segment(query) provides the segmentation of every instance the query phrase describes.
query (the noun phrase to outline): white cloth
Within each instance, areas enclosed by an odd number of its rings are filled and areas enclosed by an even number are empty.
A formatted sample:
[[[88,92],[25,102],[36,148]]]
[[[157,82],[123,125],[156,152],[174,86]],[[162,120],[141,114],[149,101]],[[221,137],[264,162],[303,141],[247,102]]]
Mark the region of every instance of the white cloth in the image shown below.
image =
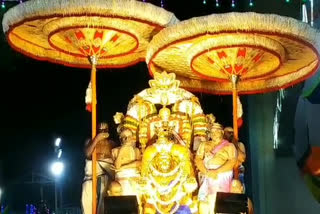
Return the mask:
[[[83,214],[92,214],[92,180],[87,180],[83,183],[82,188],[82,195],[81,199],[82,207]],[[107,185],[108,181],[108,177],[105,175],[101,175],[103,176],[99,176],[97,180],[97,214],[104,214],[104,210],[103,193],[104,189]]]
[[[208,195],[214,195],[218,192],[230,192],[230,187],[233,177],[233,171],[231,170],[232,171],[228,171],[221,173],[218,174],[216,179],[213,179],[204,175],[199,174],[200,186],[198,194],[198,197],[200,201],[204,201],[206,200]],[[216,153],[218,153],[223,147],[228,145],[230,143],[226,141],[224,141],[212,151],[211,152],[206,154],[203,161],[204,164],[207,169],[216,169],[220,167],[222,166],[220,165],[213,165],[209,163]]]
[[[111,159],[107,159],[105,160],[97,161],[97,168],[96,166],[97,172],[97,214],[103,214],[104,212],[103,191],[104,193],[105,188],[107,188],[110,182],[113,177],[113,173],[110,168],[112,164],[112,160]],[[82,187],[82,198],[81,196],[82,210],[83,214],[92,214],[92,161],[90,160],[86,160],[85,171],[85,176],[84,181]]]
[[[137,184],[136,179],[140,177],[140,175],[137,169],[125,169],[116,173],[115,178],[116,176],[116,179],[120,184],[122,188],[122,194],[125,195],[137,195]]]
[[[107,173],[113,173],[110,169],[110,168],[113,164],[113,162],[111,158],[106,159],[97,161],[97,163],[96,172],[97,176],[104,175]],[[85,176],[84,180],[87,180],[92,179],[92,161],[90,160],[86,160],[85,167]]]

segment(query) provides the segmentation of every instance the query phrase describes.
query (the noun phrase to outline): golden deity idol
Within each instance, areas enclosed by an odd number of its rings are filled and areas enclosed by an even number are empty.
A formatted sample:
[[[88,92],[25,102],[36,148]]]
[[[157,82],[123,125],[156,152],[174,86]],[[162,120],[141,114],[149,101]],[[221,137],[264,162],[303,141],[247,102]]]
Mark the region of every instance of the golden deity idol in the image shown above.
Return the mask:
[[[197,184],[194,174],[190,157],[190,152],[188,148],[180,144],[175,144],[171,137],[171,128],[163,125],[158,133],[158,138],[156,142],[148,147],[143,154],[141,172],[143,199],[145,203],[144,213],[156,213],[156,211],[160,213],[174,213],[179,209],[186,208],[191,210],[195,208],[192,199],[192,192],[196,190]]]

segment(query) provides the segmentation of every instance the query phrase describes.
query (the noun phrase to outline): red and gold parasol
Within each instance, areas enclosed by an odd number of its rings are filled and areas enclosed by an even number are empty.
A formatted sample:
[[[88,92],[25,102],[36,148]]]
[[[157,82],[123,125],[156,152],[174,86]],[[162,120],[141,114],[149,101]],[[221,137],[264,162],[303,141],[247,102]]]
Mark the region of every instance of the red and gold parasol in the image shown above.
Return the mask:
[[[151,4],[130,0],[32,0],[15,7],[9,10],[5,15],[3,19],[3,29],[7,36],[7,39],[12,48],[35,59],[48,61],[74,67],[87,68],[92,68],[91,76],[92,96],[92,137],[96,136],[96,68],[113,68],[129,66],[144,60],[147,45],[154,35],[163,28],[178,21],[173,14]],[[93,189],[96,189],[96,156],[95,151],[92,156],[93,166]],[[93,214],[96,213],[96,197],[93,193]]]
[[[146,60],[148,65],[150,74],[161,71],[174,72],[184,88],[191,90],[217,94],[233,94],[233,117],[235,138],[238,138],[237,114],[237,99],[238,93],[243,94],[263,93],[288,87],[304,80],[314,73],[318,67],[320,42],[319,34],[315,30],[306,24],[291,18],[268,14],[246,13],[228,13],[195,18],[181,22],[165,29],[155,36],[148,48]]]

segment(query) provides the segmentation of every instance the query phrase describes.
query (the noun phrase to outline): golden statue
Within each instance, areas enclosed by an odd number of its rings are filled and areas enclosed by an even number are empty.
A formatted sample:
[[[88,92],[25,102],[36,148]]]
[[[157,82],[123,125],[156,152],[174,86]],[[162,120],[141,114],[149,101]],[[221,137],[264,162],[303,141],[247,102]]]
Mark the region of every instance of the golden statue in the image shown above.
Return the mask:
[[[192,192],[196,190],[197,184],[194,174],[190,157],[190,152],[188,148],[182,145],[174,143],[171,139],[171,133],[172,127],[168,127],[164,122],[163,126],[158,128],[158,139],[155,143],[147,147],[143,154],[141,170],[141,186],[143,199],[145,204],[144,209],[144,213],[174,213],[182,207],[192,210],[197,208],[196,204],[193,203],[192,196]]]

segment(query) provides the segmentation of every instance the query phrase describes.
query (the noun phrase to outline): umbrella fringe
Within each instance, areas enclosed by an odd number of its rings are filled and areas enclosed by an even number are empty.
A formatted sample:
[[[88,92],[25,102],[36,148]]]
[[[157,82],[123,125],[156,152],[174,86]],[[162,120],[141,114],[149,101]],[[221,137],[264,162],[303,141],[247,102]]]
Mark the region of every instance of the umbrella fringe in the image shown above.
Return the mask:
[[[71,10],[75,14],[97,14],[106,15],[106,14],[144,20],[152,20],[156,25],[165,26],[174,24],[179,21],[174,15],[174,14],[148,3],[145,3],[133,0],[79,0],[31,0],[21,4],[20,4],[10,9],[4,16],[2,23],[4,32],[7,32],[11,26],[24,20],[25,19],[32,19],[32,17],[37,17],[53,15],[57,16],[62,15],[69,15]],[[99,26],[98,22],[96,26]]]
[[[185,38],[189,38],[200,34],[215,33],[222,31],[220,30],[226,31],[247,32],[254,31],[283,34],[298,38],[301,38],[314,46],[319,52],[320,46],[319,32],[307,24],[295,19],[272,14],[260,14],[252,12],[246,13],[237,13],[215,14],[208,16],[198,17],[183,21],[176,25],[168,27],[157,34],[150,43],[148,49],[146,59],[148,64],[153,55],[166,45],[178,40],[182,40]]]

